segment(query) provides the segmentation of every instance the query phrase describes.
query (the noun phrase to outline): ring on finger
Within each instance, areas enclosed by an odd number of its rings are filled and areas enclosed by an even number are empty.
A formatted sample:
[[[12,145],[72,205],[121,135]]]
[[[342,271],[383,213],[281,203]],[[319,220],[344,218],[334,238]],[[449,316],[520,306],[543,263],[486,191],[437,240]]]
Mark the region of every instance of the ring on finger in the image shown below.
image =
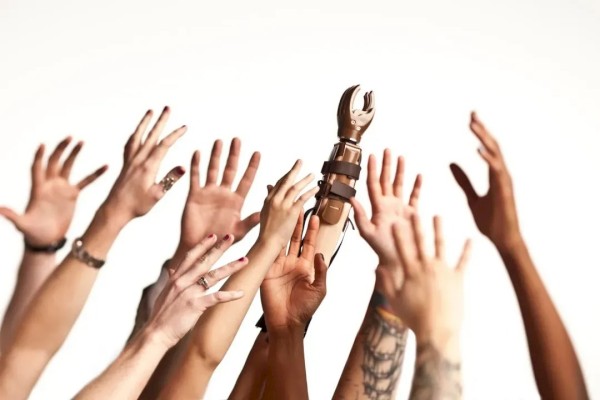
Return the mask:
[[[209,289],[209,285],[207,280],[206,280],[205,276],[201,276],[198,280],[197,283],[202,286],[207,290]]]

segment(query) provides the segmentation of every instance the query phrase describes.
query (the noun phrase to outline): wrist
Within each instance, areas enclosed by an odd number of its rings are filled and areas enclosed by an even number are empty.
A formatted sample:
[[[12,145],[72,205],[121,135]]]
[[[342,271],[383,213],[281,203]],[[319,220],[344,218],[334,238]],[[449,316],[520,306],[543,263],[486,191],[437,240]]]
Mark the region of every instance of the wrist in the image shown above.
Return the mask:
[[[456,359],[460,358],[460,330],[452,328],[433,328],[415,331],[415,335],[417,343],[417,346],[432,345],[441,353],[452,359]]]
[[[268,334],[269,336],[269,341],[276,340],[285,341],[299,339],[303,341],[306,324],[292,323],[287,324],[283,325],[271,326],[267,323]]]
[[[139,333],[139,342],[151,346],[166,352],[177,343],[176,342],[168,337],[162,330],[150,323]]]
[[[96,212],[94,219],[101,218],[111,222],[111,225],[120,226],[121,229],[129,223],[134,217],[123,210],[118,204],[114,204],[109,198],[102,204]]]
[[[509,253],[520,250],[525,244],[522,235],[517,231],[504,237],[500,239],[492,241],[497,250],[501,253]]]

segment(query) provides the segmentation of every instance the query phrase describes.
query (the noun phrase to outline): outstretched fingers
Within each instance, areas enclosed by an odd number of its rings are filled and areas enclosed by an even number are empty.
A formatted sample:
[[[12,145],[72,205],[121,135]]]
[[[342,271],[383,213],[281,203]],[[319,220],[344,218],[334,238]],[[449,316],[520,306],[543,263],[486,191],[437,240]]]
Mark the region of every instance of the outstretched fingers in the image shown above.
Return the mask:
[[[241,196],[245,198],[247,195],[252,185],[260,163],[260,152],[254,152],[251,158],[244,174],[237,187],[236,192]]]
[[[59,143],[53,152],[50,156],[48,160],[48,165],[46,171],[46,178],[54,177],[58,175],[60,171],[60,160],[64,152],[72,139],[69,135]]]
[[[206,185],[216,184],[219,172],[220,166],[220,161],[222,150],[222,146],[223,144],[221,140],[216,140],[213,145],[207,171],[207,176],[205,184]]]
[[[309,220],[307,231],[304,238],[302,249],[301,257],[306,260],[310,262],[313,260],[315,252],[318,232],[319,231],[320,223],[319,217],[315,215],[312,215]]]
[[[161,181],[151,186],[149,190],[154,197],[157,201],[161,199],[185,173],[185,169],[181,166],[177,166],[170,170]]]
[[[289,247],[288,254],[295,255],[293,256],[298,256],[300,252],[300,248],[302,243],[303,219],[303,214],[301,211],[298,215],[297,222],[291,237]]]
[[[108,165],[104,165],[84,178],[76,185],[79,190],[83,189],[95,181],[101,176],[108,170]]]
[[[478,199],[478,196],[473,186],[468,177],[461,167],[456,164],[450,164],[450,169],[454,178],[464,193],[466,197],[468,202],[470,203]]]
[[[237,173],[241,144],[240,138],[233,138],[230,146],[229,153],[221,182],[221,186],[231,188],[234,180]]]
[[[68,180],[70,176],[74,163],[83,146],[83,142],[79,141],[74,147],[71,151],[69,155],[63,164],[60,172],[60,176]]]

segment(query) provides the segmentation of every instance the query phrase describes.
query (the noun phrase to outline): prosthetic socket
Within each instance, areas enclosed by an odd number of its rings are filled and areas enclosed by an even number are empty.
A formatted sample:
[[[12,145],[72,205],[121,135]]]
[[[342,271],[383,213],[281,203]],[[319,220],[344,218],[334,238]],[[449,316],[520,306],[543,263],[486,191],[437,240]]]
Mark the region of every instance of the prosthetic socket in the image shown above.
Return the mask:
[[[360,175],[361,167],[360,167],[362,151],[358,145],[364,133],[370,125],[374,115],[374,97],[372,92],[367,92],[364,96],[363,109],[357,110],[352,108],[356,96],[360,89],[358,84],[347,89],[341,97],[337,113],[339,143],[335,144],[328,161],[324,162],[322,169],[323,178],[319,183],[320,189],[316,196],[315,213],[320,219],[321,223],[333,225],[339,222],[343,215],[345,205],[356,192],[354,186]]]

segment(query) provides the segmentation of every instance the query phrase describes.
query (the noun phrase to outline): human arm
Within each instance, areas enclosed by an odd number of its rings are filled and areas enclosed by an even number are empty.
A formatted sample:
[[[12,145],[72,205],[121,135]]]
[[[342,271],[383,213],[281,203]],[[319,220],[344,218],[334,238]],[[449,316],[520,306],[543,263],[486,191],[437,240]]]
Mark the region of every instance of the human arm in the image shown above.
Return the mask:
[[[413,235],[407,235],[399,225],[394,226],[393,231],[394,239],[400,256],[404,279],[401,283],[394,279],[392,271],[385,269],[379,270],[383,291],[393,310],[415,334],[417,345],[415,372],[409,399],[414,400],[462,399],[460,348],[459,338],[463,312],[463,277],[471,247],[470,240],[466,241],[457,266],[453,269],[448,267],[445,257],[445,245],[439,217],[434,217],[434,255],[430,257],[425,250],[424,236],[419,217],[414,213],[410,218]]]
[[[265,314],[265,320],[269,335],[268,364],[263,399],[308,399],[303,340],[306,327],[326,294],[326,281],[327,267],[322,254],[314,254],[317,234],[319,227],[319,218],[315,216],[311,217],[304,240],[302,242],[302,215],[300,215],[287,254],[284,248],[267,274],[261,286],[261,300]]]
[[[203,314],[192,331],[189,343],[176,369],[172,372],[165,388],[162,392],[160,398],[197,398],[202,397],[210,377],[225,355],[265,275],[281,250],[289,240],[298,214],[307,200],[315,194],[317,189],[313,188],[298,197],[300,191],[313,180],[312,173],[294,184],[296,176],[302,164],[298,160],[292,169],[278,181],[274,188],[268,195],[262,208],[260,229],[257,241],[248,252],[249,266],[228,280],[222,287],[226,290],[234,289],[243,290],[246,296],[238,302],[220,305]]]
[[[267,364],[269,348],[268,337],[268,332],[259,331],[256,339],[248,355],[245,363],[228,398],[231,400],[246,400],[250,399],[255,400],[261,398],[264,389],[264,385],[267,374]]]
[[[70,136],[61,141],[50,156],[46,166],[43,161],[45,147],[41,144],[37,149],[32,167],[32,185],[29,200],[25,211],[22,215],[6,207],[0,207],[0,214],[9,220],[23,234],[25,245],[14,291],[4,315],[0,336],[0,352],[5,352],[17,326],[26,308],[39,289],[56,267],[56,249],[63,240],[71,223],[79,193],[106,171],[107,167],[103,166],[77,183],[70,184],[69,179],[73,165],[83,145],[80,141],[72,150],[68,157],[61,163],[62,155],[71,141]],[[47,251],[40,250],[48,247]]]
[[[475,113],[471,113],[470,129],[481,142],[482,146],[478,151],[487,164],[489,171],[489,190],[483,197],[478,195],[463,170],[456,163],[450,166],[452,173],[465,194],[476,224],[480,231],[492,241],[502,258],[515,291],[521,312],[528,342],[530,357],[538,390],[543,399],[587,399],[588,395],[582,371],[567,331],[546,289],[529,254],[525,241],[520,231],[511,177],[505,162],[499,145],[480,120]]]
[[[7,351],[0,360],[0,398],[16,399],[26,398],[47,364],[63,343],[85,304],[99,271],[70,254],[58,266],[32,301],[15,332],[14,339],[10,344]],[[169,148],[185,132],[185,127],[177,129],[158,143],[158,138],[167,120],[169,109],[165,109],[143,143],[142,137],[150,121],[152,113],[148,111],[130,138],[125,148],[125,160],[122,170],[104,203],[99,208],[81,239],[85,251],[96,259],[104,259],[119,233],[129,221],[147,213],[164,194],[166,189],[184,174],[181,167],[174,168],[160,184],[155,183],[155,177],[161,161]]]
[[[217,292],[206,295],[206,289],[198,281],[207,273],[212,274],[214,284],[239,270],[247,264],[247,259],[243,258],[208,272],[211,266],[215,262],[228,246],[216,247],[217,241],[216,236],[212,235],[190,250],[181,265],[172,272],[168,282],[159,296],[152,315],[140,333],[134,337],[117,358],[103,373],[91,382],[75,397],[80,400],[112,398],[123,399],[137,399],[152,373],[167,350],[176,344],[191,328],[206,309],[219,303],[238,299],[244,294],[240,292]]]
[[[376,284],[362,324],[355,340],[334,394],[334,399],[370,399],[374,396],[387,396],[394,398],[401,373],[408,331],[404,323],[392,311],[382,289],[380,274],[376,274]],[[392,159],[390,150],[386,149],[383,156],[381,174],[377,174],[376,160],[374,156],[369,157],[367,168],[367,186],[372,212],[371,219],[367,217],[366,212],[356,198],[352,199],[357,226],[361,235],[378,255],[378,265],[376,271],[383,269],[391,271],[395,279],[402,283],[403,276],[400,258],[397,252],[392,234],[393,224],[400,223],[405,233],[411,235],[409,219],[416,209],[422,181],[421,176],[417,175],[407,204],[403,201],[404,191],[404,160],[401,156],[396,159],[396,170],[392,181]]]

